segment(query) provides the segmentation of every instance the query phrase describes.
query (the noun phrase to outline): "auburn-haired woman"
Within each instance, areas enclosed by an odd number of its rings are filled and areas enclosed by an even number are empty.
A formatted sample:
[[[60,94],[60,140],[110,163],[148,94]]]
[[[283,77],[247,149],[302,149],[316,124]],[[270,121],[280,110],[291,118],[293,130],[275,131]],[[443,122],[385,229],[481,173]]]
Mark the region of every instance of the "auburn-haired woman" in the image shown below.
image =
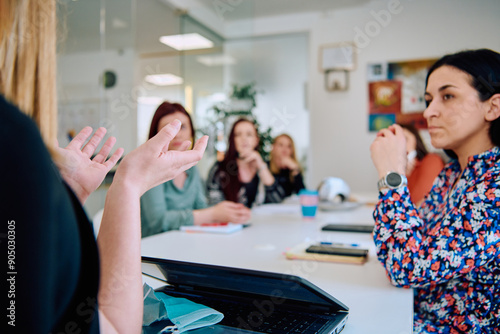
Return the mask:
[[[209,173],[207,181],[207,188],[209,203],[214,204],[226,200],[243,204],[250,209],[256,203],[260,204],[265,203],[276,203],[281,201],[276,182],[266,163],[263,159],[258,151],[259,143],[259,138],[257,130],[253,122],[247,119],[241,118],[234,123],[229,135],[229,144],[223,160],[214,164]]]

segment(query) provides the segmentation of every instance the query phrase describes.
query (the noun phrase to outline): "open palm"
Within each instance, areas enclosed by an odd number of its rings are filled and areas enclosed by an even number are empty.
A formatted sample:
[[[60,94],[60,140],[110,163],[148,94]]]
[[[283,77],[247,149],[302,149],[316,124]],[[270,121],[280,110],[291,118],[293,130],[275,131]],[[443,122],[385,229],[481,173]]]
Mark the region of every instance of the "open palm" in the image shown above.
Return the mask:
[[[208,136],[204,136],[196,141],[192,149],[187,149],[193,144],[188,140],[184,141],[177,150],[168,150],[169,144],[179,131],[181,124],[177,119],[165,126],[153,137],[125,156],[117,170],[113,183],[121,180],[127,182],[129,188],[136,188],[141,195],[146,191],[153,187],[173,179],[181,173],[195,165],[202,157],[207,145]]]
[[[123,148],[117,149],[113,155],[107,158],[116,141],[115,137],[110,137],[104,144],[98,153],[92,159],[92,156],[106,133],[106,128],[99,128],[85,145],[84,144],[92,133],[92,127],[86,127],[64,148],[57,146],[57,152],[60,158],[56,159],[56,164],[63,178],[76,194],[82,204],[83,204],[91,193],[99,187],[106,175],[115,165],[123,154]]]

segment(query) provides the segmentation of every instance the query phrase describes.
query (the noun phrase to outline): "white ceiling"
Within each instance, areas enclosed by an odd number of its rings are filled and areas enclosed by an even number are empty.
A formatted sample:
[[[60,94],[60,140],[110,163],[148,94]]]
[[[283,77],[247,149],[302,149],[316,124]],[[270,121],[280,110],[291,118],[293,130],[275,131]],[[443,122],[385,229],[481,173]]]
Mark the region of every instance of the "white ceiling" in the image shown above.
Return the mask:
[[[374,0],[103,0],[61,0],[62,5],[63,24],[66,28],[67,33],[64,38],[63,51],[68,53],[95,50],[99,50],[104,45],[106,49],[123,49],[134,46],[139,52],[159,52],[166,49],[158,44],[158,37],[162,35],[179,33],[182,29],[179,19],[178,11],[187,13],[206,26],[223,37],[227,25],[240,20],[250,20],[265,17],[313,12],[324,12],[363,5]],[[105,35],[100,32],[101,13],[105,13]]]
[[[195,0],[217,14],[223,13],[225,21],[232,21],[246,19],[251,19],[265,17],[308,12],[325,12],[344,8],[355,7],[370,2],[370,0],[217,0]]]

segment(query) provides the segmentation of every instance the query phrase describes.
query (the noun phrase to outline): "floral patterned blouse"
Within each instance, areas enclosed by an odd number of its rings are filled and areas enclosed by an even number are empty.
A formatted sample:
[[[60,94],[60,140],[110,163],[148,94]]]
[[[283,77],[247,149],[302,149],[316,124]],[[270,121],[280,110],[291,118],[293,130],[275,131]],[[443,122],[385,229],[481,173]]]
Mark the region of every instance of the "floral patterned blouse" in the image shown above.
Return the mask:
[[[395,286],[414,289],[414,333],[500,333],[500,150],[498,146],[490,150],[469,158],[468,164],[462,176],[459,163],[455,160],[446,165],[435,181],[432,189],[418,212],[411,200],[407,187],[391,190],[383,189],[373,215],[375,220],[374,239],[379,260],[384,266],[391,281]]]

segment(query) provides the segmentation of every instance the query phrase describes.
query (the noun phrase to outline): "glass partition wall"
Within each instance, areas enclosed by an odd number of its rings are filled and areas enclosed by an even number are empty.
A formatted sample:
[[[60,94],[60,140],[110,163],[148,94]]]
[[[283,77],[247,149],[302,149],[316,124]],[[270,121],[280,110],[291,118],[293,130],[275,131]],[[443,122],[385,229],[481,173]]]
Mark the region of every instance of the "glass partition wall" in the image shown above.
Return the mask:
[[[133,129],[134,117],[131,111],[135,108],[125,95],[131,93],[134,82],[133,70],[135,58],[134,41],[134,1],[104,0],[82,1],[84,0],[63,2],[59,9],[60,17],[59,22],[62,32],[58,47],[59,138],[60,145],[65,145],[73,135],[86,125],[94,127],[105,126],[108,130],[108,135],[119,137],[119,144],[127,148],[131,147],[128,137]]]
[[[65,146],[83,127],[89,125],[96,129],[102,125],[108,129],[106,137],[113,136],[117,138],[116,147],[123,147],[126,154],[147,140],[151,119],[160,102],[167,101],[182,103],[191,114],[196,125],[198,117],[212,101],[210,97],[222,92],[223,67],[206,61],[203,57],[222,53],[224,41],[221,37],[192,18],[186,13],[176,9],[163,0],[63,0],[58,8],[61,36],[58,46],[58,84],[59,126],[58,139],[61,146]],[[183,50],[166,45],[159,40],[164,36],[182,35],[195,33],[204,37],[212,43],[209,47]],[[104,205],[105,194],[109,185],[105,182],[88,200],[85,206],[90,216],[96,214]],[[168,81],[163,81],[158,75],[168,75]]]
[[[304,168],[309,136],[309,120],[306,102],[306,85],[308,73],[308,35],[304,33],[277,35],[255,36],[254,6],[252,1],[243,2],[232,11],[218,12],[211,1],[197,0],[208,10],[213,10],[225,28],[226,36],[222,36],[202,23],[190,13],[176,8],[167,0],[63,0],[59,9],[59,19],[62,33],[58,46],[59,142],[62,147],[87,124],[95,128],[102,126],[108,128],[108,135],[117,137],[116,147],[123,147],[126,154],[147,140],[151,119],[158,105],[166,100],[181,103],[191,113],[198,135],[207,134],[211,136],[207,152],[198,166],[201,176],[205,178],[219,151],[223,153],[230,127],[241,109],[248,109],[261,126],[261,132],[268,130],[271,137],[287,131],[295,140],[298,155]],[[185,48],[165,44],[162,36],[189,35],[202,36],[209,44],[195,48]],[[91,217],[103,207],[108,184],[105,183],[86,203],[86,209]],[[253,86],[255,105],[248,105],[234,97],[234,87]],[[231,118],[213,111],[218,108],[228,112],[237,111]]]
[[[58,104],[59,114],[58,138],[60,146],[66,146],[74,135],[78,133],[83,127],[89,125],[96,129],[102,125],[108,129],[106,137],[115,136],[118,140],[116,147],[124,147],[127,153],[136,145],[136,103],[134,97],[134,65],[136,57],[135,42],[136,25],[135,8],[135,0],[66,0],[59,2],[58,15],[60,37],[58,43]],[[90,218],[103,206],[107,187],[106,183],[89,197],[85,205]]]
[[[178,30],[173,29],[160,31],[161,35],[156,36],[157,44],[160,44],[161,48],[151,52],[141,50],[138,61],[140,70],[139,79],[144,78],[151,74],[170,75],[176,76],[177,81],[154,84],[144,80],[144,87],[138,100],[138,145],[147,139],[151,119],[157,107],[162,101],[177,102],[183,105],[191,114],[195,127],[200,130],[203,125],[203,120],[211,106],[213,97],[223,92],[223,66],[216,61],[223,52],[223,38],[185,13],[173,11],[173,18],[178,24]],[[177,50],[172,46],[162,45],[159,41],[161,36],[171,37],[179,34],[181,41],[192,35],[204,38],[209,45],[185,50]],[[197,135],[207,133],[203,131],[197,131]]]

